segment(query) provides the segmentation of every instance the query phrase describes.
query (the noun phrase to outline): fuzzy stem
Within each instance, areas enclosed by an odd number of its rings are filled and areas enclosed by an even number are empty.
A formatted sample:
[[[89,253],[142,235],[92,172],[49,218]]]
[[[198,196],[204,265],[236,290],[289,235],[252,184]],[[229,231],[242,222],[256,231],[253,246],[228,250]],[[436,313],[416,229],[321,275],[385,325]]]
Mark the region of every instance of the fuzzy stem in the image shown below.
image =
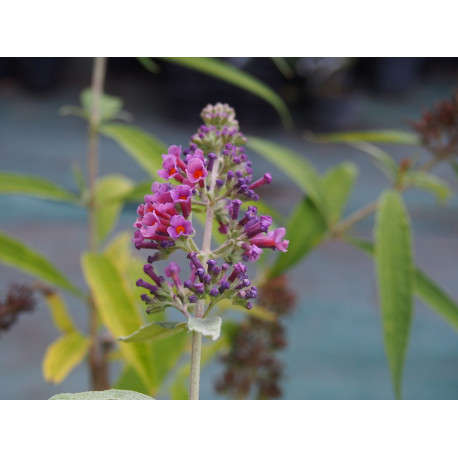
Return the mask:
[[[99,139],[98,131],[100,120],[100,107],[105,77],[106,63],[107,58],[103,57],[96,57],[94,61],[91,86],[93,95],[91,111],[89,121],[89,128],[88,151],[87,160],[89,193],[88,216],[88,225],[89,251],[97,251],[96,229],[95,225],[96,203],[95,195],[98,170],[98,161]],[[91,339],[91,346],[89,354],[89,361],[92,390],[104,390],[109,388],[108,376],[106,360],[106,354],[102,352],[100,340],[98,334],[99,318],[92,297],[89,297],[89,327]]]
[[[190,386],[189,397],[190,400],[199,400],[200,368],[202,342],[202,335],[194,330],[193,332],[192,342],[191,361]],[[202,248],[203,262],[205,263],[211,252],[211,244],[212,228],[214,216],[214,208],[215,202],[209,200],[207,204],[207,214],[204,229]],[[211,174],[211,179],[209,191],[211,195],[214,192],[220,159],[219,158],[219,153],[214,163]],[[195,318],[202,318],[204,312],[205,304],[205,300],[199,300],[196,305],[195,312]]]

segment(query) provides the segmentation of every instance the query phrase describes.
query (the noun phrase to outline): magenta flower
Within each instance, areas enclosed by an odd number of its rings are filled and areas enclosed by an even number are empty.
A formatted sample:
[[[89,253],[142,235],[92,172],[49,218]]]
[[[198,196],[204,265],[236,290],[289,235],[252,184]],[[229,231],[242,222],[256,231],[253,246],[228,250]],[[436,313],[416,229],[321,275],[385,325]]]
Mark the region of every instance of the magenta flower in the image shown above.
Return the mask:
[[[277,249],[283,252],[286,252],[289,244],[289,240],[282,240],[286,232],[285,228],[282,227],[270,232],[266,235],[259,234],[251,238],[250,243],[260,248],[270,248]]]
[[[174,215],[170,220],[170,225],[167,229],[168,233],[172,239],[176,239],[184,235],[191,235],[194,231],[193,227],[190,221],[186,220],[182,215]]]
[[[178,158],[181,154],[182,150],[181,146],[173,145],[168,148],[168,154],[171,155],[172,155]]]
[[[250,191],[251,190],[255,189],[266,184],[270,184],[272,180],[272,177],[270,173],[266,173],[263,177],[252,183],[249,187]]]
[[[192,196],[192,189],[190,186],[186,185],[179,185],[170,192],[173,202],[178,203],[189,203]]]
[[[202,160],[198,158],[192,158],[188,163],[186,172],[188,178],[191,183],[203,182],[208,173],[204,166],[204,164]]]
[[[172,154],[163,155],[163,169],[158,170],[158,175],[162,178],[167,180],[171,178],[177,178],[180,182],[183,178],[179,174],[178,170],[177,161],[177,157]]]
[[[177,263],[173,262],[171,262],[164,270],[165,275],[168,277],[172,278],[172,279],[177,287],[181,285],[181,281],[179,276],[180,270],[180,268]]]

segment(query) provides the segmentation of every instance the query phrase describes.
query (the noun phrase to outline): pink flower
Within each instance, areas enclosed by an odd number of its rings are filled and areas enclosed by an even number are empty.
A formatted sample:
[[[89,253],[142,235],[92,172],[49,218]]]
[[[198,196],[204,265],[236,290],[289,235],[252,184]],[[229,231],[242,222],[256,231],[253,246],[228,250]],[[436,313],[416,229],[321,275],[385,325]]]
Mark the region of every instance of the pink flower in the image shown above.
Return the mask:
[[[190,200],[192,196],[192,189],[190,186],[186,185],[179,185],[170,192],[173,202],[178,203],[188,203]]]
[[[167,229],[168,234],[172,239],[176,239],[182,236],[191,235],[194,231],[193,227],[190,221],[186,220],[183,216],[179,215],[174,215],[170,220],[170,225]]]
[[[178,173],[177,158],[174,154],[163,155],[163,168],[157,172],[160,177],[167,180],[174,177],[177,177]]]
[[[191,183],[195,183],[199,182],[203,184],[203,181],[207,175],[207,171],[204,166],[204,164],[202,160],[198,158],[192,158],[188,163],[186,172],[188,178]]]
[[[181,154],[182,150],[181,146],[173,145],[168,148],[168,153],[169,155],[173,155],[178,158]]]
[[[277,249],[283,252],[286,252],[288,247],[289,241],[287,240],[282,240],[286,233],[286,229],[282,227],[270,232],[266,235],[259,234],[255,236],[250,239],[250,243],[260,248],[270,248]]]

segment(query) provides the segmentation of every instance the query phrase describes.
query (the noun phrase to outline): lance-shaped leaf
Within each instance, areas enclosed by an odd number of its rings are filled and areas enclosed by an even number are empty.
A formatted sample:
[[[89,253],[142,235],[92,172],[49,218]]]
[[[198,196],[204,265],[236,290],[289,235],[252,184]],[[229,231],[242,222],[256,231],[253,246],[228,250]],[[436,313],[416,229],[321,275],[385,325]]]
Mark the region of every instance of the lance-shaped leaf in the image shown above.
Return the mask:
[[[134,391],[125,390],[111,389],[112,390],[98,391],[92,391],[77,393],[64,393],[56,395],[50,398],[50,400],[154,400],[154,398],[148,396]]]
[[[413,310],[413,291],[414,283],[410,229],[410,223],[400,195],[397,191],[387,191],[381,197],[376,219],[375,232],[375,259],[383,326],[384,342],[396,397],[401,399],[402,376],[407,350]]]
[[[0,233],[0,261],[5,263],[58,287],[62,288],[80,297],[83,296],[79,289],[75,286],[52,264],[42,255],[18,240],[8,236],[4,233]]]
[[[138,127],[116,123],[104,124],[99,131],[104,135],[112,139],[116,142],[151,176],[156,176],[158,170],[162,168],[162,159],[161,155],[167,153],[167,146],[159,140]]]
[[[199,57],[161,57],[160,59],[204,73],[250,92],[263,99],[274,107],[280,115],[285,126],[290,127],[292,123],[291,115],[284,101],[270,88],[261,81],[251,75],[228,64],[213,58]]]
[[[289,247],[286,253],[279,253],[273,266],[269,273],[270,277],[275,277],[282,274],[299,262],[317,245],[321,242],[326,232],[327,224],[321,213],[317,209],[314,203],[308,198],[304,198],[296,207],[286,226],[286,237],[289,241]]]
[[[59,383],[64,380],[71,370],[81,362],[88,352],[91,340],[77,332],[73,332],[64,335],[58,339],[47,348],[43,362],[43,373],[45,380],[49,383]]]
[[[222,320],[220,316],[215,316],[211,317],[203,318],[190,317],[187,324],[189,331],[194,331],[200,333],[205,336],[211,337],[213,340],[217,340],[220,336]]]
[[[314,134],[310,132],[305,134],[306,139],[311,141],[318,142],[363,142],[386,143],[417,145],[421,143],[418,135],[407,131],[391,129],[393,130],[378,130],[354,132],[344,132],[324,134]]]
[[[53,321],[57,329],[66,334],[69,334],[77,331],[72,319],[69,314],[65,304],[61,296],[57,292],[50,290],[45,289],[42,291],[48,305]]]
[[[345,162],[328,171],[322,180],[322,186],[326,196],[328,212],[329,212],[329,222],[334,223],[339,220],[349,198],[357,176],[358,170],[352,163]]]
[[[136,59],[138,60],[141,65],[149,71],[153,73],[159,73],[160,71],[160,67],[149,57],[137,57]]]
[[[107,254],[87,253],[82,257],[82,266],[85,278],[90,287],[97,309],[104,324],[110,331],[114,338],[130,335],[138,329],[142,324],[139,310],[125,286],[125,280],[120,274],[115,265]],[[120,342],[120,348],[124,357],[131,366],[137,371],[148,388],[153,391],[157,388],[157,384],[149,345],[145,342],[131,343]]]
[[[134,186],[132,181],[121,175],[108,175],[98,180],[96,188],[96,200],[97,210],[95,213],[95,218],[96,238],[98,243],[102,242],[111,231],[117,222],[124,203],[124,197],[128,192],[132,190]]]
[[[125,342],[142,342],[152,340],[158,340],[170,337],[185,330],[186,323],[172,322],[153,322],[142,326],[136,331],[131,334],[127,336],[119,337],[118,340]]]
[[[31,175],[26,175],[9,172],[0,172],[0,194],[12,194],[25,195],[50,200],[66,202],[77,204],[78,202],[78,196],[64,188],[48,180]]]
[[[414,289],[417,296],[424,301],[424,303],[448,322],[452,327],[458,331],[458,303],[450,297],[445,291],[423,272],[417,268],[414,271]],[[363,240],[352,238],[346,238],[347,241],[367,254],[373,257],[373,245],[369,242]]]
[[[433,194],[436,198],[438,203],[444,204],[451,196],[451,190],[449,184],[444,180],[432,174],[425,172],[419,171],[406,174],[404,185],[417,188],[424,190]]]
[[[255,137],[250,137],[248,147],[263,157],[281,170],[298,185],[300,189],[306,193],[325,217],[327,215],[326,202],[319,175],[313,165],[303,157],[294,151],[276,143]]]

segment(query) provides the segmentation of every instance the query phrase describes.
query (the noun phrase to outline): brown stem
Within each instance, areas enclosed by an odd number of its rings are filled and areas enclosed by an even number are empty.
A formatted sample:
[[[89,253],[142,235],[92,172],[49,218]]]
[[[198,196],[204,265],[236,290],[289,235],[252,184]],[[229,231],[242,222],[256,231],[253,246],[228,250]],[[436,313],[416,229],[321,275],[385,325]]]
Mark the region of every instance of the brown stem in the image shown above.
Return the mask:
[[[94,61],[92,77],[92,104],[89,122],[89,130],[87,164],[88,170],[89,199],[88,210],[88,225],[89,247],[89,251],[97,251],[97,246],[95,220],[95,216],[97,209],[95,192],[98,172],[98,161],[99,139],[98,131],[100,120],[100,108],[103,91],[107,58],[101,57],[96,57]],[[89,364],[92,390],[104,390],[109,388],[106,352],[102,350],[102,345],[98,334],[99,320],[92,296],[89,299],[89,330],[91,338],[91,347],[89,353]]]

